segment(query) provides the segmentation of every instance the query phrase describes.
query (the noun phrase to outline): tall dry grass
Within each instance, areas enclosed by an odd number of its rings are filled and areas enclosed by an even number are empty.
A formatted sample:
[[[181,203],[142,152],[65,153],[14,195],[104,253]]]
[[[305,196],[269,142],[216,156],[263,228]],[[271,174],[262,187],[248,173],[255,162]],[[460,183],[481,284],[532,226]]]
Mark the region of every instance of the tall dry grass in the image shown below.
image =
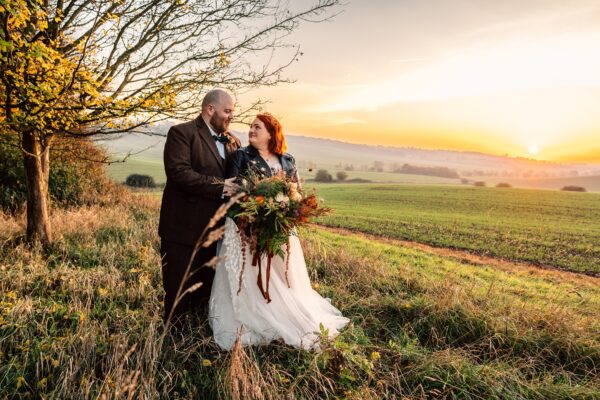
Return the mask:
[[[456,262],[415,250],[314,229],[302,232],[305,254],[315,289],[332,300],[353,323],[334,341],[323,338],[320,351],[312,352],[291,348],[280,342],[251,348],[235,347],[230,353],[218,350],[201,311],[189,319],[180,333],[166,333],[162,324],[162,289],[157,231],[158,201],[146,196],[132,196],[110,206],[92,206],[74,210],[55,210],[51,218],[57,240],[51,249],[29,248],[22,242],[23,218],[0,215],[0,398],[112,399],[199,398],[315,399],[320,398],[379,399],[461,398],[478,399],[599,399],[599,319],[600,289],[591,281],[578,281],[559,274],[550,276],[500,270]]]

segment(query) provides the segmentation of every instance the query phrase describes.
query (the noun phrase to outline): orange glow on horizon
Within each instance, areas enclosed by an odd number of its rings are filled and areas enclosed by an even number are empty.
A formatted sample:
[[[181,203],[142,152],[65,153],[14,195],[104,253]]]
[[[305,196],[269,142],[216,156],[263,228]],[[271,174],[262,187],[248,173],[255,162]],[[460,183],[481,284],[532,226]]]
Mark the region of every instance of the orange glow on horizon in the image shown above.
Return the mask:
[[[253,91],[240,96],[240,102],[247,104],[258,98],[271,100],[264,109],[279,117],[286,133],[334,139],[346,142],[388,146],[470,151],[567,163],[600,163],[600,5],[591,0],[583,0],[577,4],[551,0],[537,4],[513,3],[514,7],[505,7],[504,2],[469,4],[449,1],[445,6],[426,7],[402,2],[382,2],[375,9],[359,2],[348,4],[348,10],[329,26],[320,24],[303,37],[309,57],[300,62],[294,71],[297,82]],[[359,17],[371,33],[367,39],[355,29]],[[450,24],[444,34],[438,30],[441,22]],[[332,46],[322,46],[325,35]],[[461,24],[451,25],[453,20],[460,20]],[[389,41],[391,32],[397,40]]]

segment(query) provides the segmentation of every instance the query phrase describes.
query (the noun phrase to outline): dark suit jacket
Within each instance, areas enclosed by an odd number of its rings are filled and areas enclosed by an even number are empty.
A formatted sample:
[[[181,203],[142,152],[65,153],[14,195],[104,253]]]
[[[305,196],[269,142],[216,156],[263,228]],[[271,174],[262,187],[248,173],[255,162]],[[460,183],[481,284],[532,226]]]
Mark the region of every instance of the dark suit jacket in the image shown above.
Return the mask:
[[[164,150],[164,163],[167,180],[162,199],[159,224],[159,236],[164,240],[189,245],[194,245],[211,218],[222,203],[223,185],[215,182],[224,180],[226,163],[219,154],[215,141],[202,117],[198,116],[195,120],[173,126],[168,132]],[[240,144],[239,140],[231,135],[227,134],[231,141],[225,145],[226,157],[239,148]]]
[[[245,173],[248,169],[252,168],[258,173],[267,176],[271,176],[272,173],[267,163],[260,155],[257,149],[250,145],[249,145],[234,152],[227,158],[226,166],[226,172],[225,176],[228,178],[235,177]],[[291,154],[285,153],[279,157],[282,168],[285,172],[287,177],[294,180],[299,181],[299,177],[294,158]]]

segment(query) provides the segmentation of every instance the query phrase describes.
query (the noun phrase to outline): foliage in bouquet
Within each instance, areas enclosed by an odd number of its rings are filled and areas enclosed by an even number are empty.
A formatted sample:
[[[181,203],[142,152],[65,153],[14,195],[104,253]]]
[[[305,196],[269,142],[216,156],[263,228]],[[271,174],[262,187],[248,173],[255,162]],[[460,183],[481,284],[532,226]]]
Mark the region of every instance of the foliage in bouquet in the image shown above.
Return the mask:
[[[279,256],[286,261],[286,280],[289,263],[289,236],[295,233],[295,228],[309,221],[309,219],[330,212],[329,208],[320,206],[315,193],[305,193],[294,179],[287,178],[284,172],[273,176],[267,176],[250,168],[247,173],[239,178],[240,190],[246,194],[229,210],[228,214],[235,222],[238,227],[244,248],[249,247],[253,266],[259,265],[259,276],[258,285],[265,298],[270,301],[268,290],[270,274],[270,265],[272,257]],[[263,291],[261,276],[261,260],[263,256],[267,256],[267,288]],[[240,275],[240,290],[241,288],[242,275]],[[244,259],[243,275],[246,260]]]

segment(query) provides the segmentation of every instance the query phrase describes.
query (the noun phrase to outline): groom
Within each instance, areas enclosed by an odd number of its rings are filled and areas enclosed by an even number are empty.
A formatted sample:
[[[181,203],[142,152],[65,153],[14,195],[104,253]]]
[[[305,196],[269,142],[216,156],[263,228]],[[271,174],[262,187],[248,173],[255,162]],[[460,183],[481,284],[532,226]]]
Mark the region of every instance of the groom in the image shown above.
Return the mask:
[[[201,113],[196,119],[171,127],[167,135],[164,151],[164,163],[167,179],[163,194],[158,229],[161,240],[162,276],[165,293],[163,319],[166,323],[173,308],[173,313],[170,320],[174,322],[189,310],[206,302],[210,296],[214,272],[212,268],[202,266],[216,255],[216,243],[207,248],[201,248],[192,264],[191,275],[183,285],[181,292],[198,283],[202,283],[201,287],[187,295],[174,307],[175,299],[193,250],[194,246],[213,215],[223,202],[224,197],[232,195],[234,188],[233,179],[223,180],[225,172],[225,159],[240,147],[240,140],[228,133],[228,128],[234,114],[234,101],[229,93],[220,89],[215,89],[208,92],[203,99]]]

